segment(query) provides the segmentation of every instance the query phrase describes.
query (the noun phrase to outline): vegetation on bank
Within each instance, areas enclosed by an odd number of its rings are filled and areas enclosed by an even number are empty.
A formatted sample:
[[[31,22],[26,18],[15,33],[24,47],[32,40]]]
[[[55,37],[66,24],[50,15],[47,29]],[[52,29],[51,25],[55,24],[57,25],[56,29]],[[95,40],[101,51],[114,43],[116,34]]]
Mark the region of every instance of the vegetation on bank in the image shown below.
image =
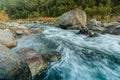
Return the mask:
[[[0,14],[0,20],[3,21],[5,20],[6,21],[10,20],[9,19],[8,15],[3,11],[1,11]]]
[[[1,0],[0,3],[1,1],[0,7],[1,5],[1,11],[5,11],[11,19],[23,19],[30,18],[47,17],[57,17],[61,15],[65,12],[75,8],[79,8],[85,10],[88,16],[88,18],[91,18],[96,17],[98,19],[108,19],[112,16],[119,16],[120,14],[120,0]]]

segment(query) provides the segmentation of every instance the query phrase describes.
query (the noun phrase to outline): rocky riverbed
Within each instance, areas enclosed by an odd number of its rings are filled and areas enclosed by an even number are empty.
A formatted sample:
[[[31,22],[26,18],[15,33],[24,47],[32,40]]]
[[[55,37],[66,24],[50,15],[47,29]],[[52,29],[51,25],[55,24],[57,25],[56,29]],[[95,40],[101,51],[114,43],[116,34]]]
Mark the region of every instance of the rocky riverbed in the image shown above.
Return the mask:
[[[58,59],[60,59],[60,55],[59,53],[54,51],[54,52],[49,51],[51,52],[42,53],[38,52],[33,48],[29,47],[25,48],[25,46],[32,44],[35,41],[25,44],[20,44],[23,43],[28,39],[29,41],[29,37],[33,36],[38,33],[38,34],[43,32],[45,30],[34,28],[36,29],[32,29],[33,26],[38,25],[35,23],[36,24],[32,24],[26,23],[27,24],[22,24],[15,22],[1,22],[0,27],[1,28],[0,31],[0,54],[1,52],[0,57],[1,57],[0,62],[1,66],[0,67],[0,79],[8,79],[12,80],[17,78],[21,80],[31,80],[33,76],[34,77],[42,72],[47,69],[50,63],[56,61]],[[15,70],[14,72],[13,72],[13,71],[14,68]],[[23,77],[18,77],[18,76],[22,76]],[[20,39],[24,38],[23,40]],[[21,47],[18,46],[21,45]],[[38,44],[37,42],[36,45]],[[12,73],[9,72],[12,72],[14,73]],[[25,76],[24,74],[25,72]],[[20,40],[20,43],[19,41]],[[11,60],[12,59],[14,60]]]

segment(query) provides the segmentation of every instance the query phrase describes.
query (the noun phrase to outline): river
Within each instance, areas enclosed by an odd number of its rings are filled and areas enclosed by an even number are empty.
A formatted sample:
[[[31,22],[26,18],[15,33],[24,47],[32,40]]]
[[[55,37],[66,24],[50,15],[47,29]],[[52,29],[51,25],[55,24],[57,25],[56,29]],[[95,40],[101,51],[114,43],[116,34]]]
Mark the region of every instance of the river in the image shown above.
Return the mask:
[[[33,34],[29,36],[23,36],[22,38],[18,38],[18,46],[13,49],[15,51],[17,51],[21,49],[22,48],[32,48],[36,50],[38,52],[43,54],[49,52],[56,51],[60,53],[62,57],[61,60],[57,61],[54,62],[50,64],[48,69],[41,74],[40,74],[33,80],[120,80],[120,36],[118,36],[107,34],[101,35],[98,37],[90,37],[83,35],[76,35],[76,32],[78,31],[68,30],[64,30],[53,26],[41,25],[40,24],[36,25],[29,24],[28,26],[32,25],[31,28],[34,29],[43,29],[44,31],[45,32]]]

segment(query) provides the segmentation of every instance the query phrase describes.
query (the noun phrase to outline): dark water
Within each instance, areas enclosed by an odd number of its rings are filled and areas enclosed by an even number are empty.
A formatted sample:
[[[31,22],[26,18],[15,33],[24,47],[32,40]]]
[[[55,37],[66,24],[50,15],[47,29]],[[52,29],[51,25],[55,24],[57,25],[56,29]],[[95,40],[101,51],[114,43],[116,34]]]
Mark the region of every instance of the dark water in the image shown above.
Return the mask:
[[[64,30],[49,26],[41,25],[32,25],[33,29],[36,28],[44,29],[44,32],[42,33],[34,34],[30,36],[26,36],[19,39],[18,38],[19,43],[17,47],[12,50],[15,50],[16,51],[24,47],[28,47],[32,48],[41,53],[46,53],[50,51],[55,51],[59,52],[62,56],[62,59],[59,61],[54,62],[50,64],[49,68],[44,72],[36,77],[34,80],[120,80],[120,36],[116,36],[107,34],[106,35],[102,35],[98,37],[91,38],[83,35],[77,35],[76,36],[75,31],[68,31]]]

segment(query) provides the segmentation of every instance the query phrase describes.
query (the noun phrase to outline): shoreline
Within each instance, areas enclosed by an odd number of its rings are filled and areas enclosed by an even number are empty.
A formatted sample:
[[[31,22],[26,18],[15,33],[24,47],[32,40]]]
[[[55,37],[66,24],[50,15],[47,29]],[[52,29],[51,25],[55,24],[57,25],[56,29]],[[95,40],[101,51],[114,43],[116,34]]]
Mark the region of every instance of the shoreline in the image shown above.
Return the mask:
[[[53,25],[55,26],[57,23],[57,19],[58,21],[59,17],[41,17],[37,18],[33,18],[23,19],[19,19],[11,20],[11,21],[20,23],[20,24],[29,22],[42,24]]]

